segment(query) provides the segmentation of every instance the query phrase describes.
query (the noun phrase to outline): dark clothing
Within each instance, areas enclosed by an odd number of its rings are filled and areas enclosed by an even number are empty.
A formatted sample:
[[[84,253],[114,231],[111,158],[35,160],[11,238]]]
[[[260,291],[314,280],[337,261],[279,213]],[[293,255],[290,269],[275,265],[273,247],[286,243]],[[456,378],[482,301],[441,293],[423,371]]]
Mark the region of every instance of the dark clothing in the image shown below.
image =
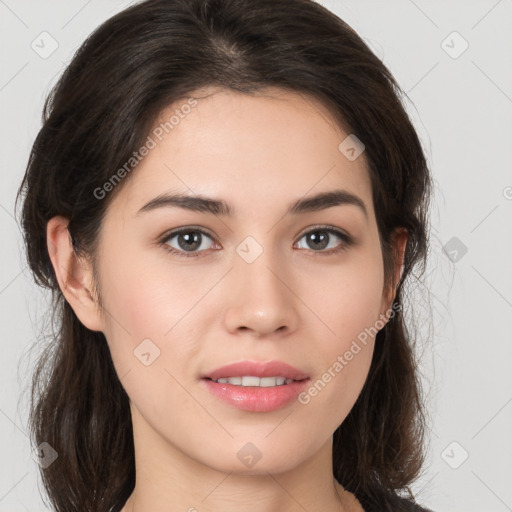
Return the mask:
[[[431,509],[425,508],[416,503],[413,502],[408,499],[401,497],[394,497],[386,500],[387,505],[377,506],[364,503],[364,500],[359,500],[364,509],[365,512],[433,512]]]

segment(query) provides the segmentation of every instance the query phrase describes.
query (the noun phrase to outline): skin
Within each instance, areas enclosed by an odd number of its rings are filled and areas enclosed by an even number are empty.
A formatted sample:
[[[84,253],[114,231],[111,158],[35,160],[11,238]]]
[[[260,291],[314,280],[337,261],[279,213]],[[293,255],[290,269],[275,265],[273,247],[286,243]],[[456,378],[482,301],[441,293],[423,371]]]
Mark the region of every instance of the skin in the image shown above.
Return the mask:
[[[260,361],[282,360],[308,373],[314,383],[348,349],[359,334],[389,312],[396,288],[385,290],[382,257],[365,155],[351,162],[337,148],[347,136],[322,104],[310,97],[282,90],[269,90],[254,97],[221,89],[198,96],[198,104],[141,162],[110,204],[102,226],[95,261],[102,307],[97,304],[91,261],[74,255],[66,229],[67,219],[58,216],[48,222],[47,237],[51,258],[63,293],[83,324],[106,335],[116,370],[131,401],[137,482],[122,512],[208,511],[362,511],[361,505],[332,478],[332,435],[352,408],[367,378],[374,347],[374,337],[306,406],[295,400],[281,409],[264,413],[241,411],[219,400],[204,388],[200,375],[226,364],[248,359]],[[232,218],[166,206],[137,215],[139,208],[165,191],[198,194],[226,200],[237,212]],[[342,188],[360,197],[368,208],[368,218],[354,205],[338,205],[316,212],[285,216],[287,206],[301,197]],[[158,239],[169,230],[189,226],[205,229],[214,236],[205,236],[196,257],[182,257],[169,253]],[[326,253],[344,242],[331,234],[328,249],[316,249],[305,236],[316,225],[330,225],[353,236],[357,241],[338,253]],[[249,265],[235,249],[249,235],[264,249],[260,256]],[[160,349],[160,356],[146,367],[133,352],[147,338]],[[240,462],[236,453],[250,441],[261,453],[261,459],[250,469]],[[399,231],[395,238],[397,260],[395,286],[399,276],[407,234]],[[176,236],[166,244],[185,252]],[[169,119],[175,105],[162,113],[162,119]]]

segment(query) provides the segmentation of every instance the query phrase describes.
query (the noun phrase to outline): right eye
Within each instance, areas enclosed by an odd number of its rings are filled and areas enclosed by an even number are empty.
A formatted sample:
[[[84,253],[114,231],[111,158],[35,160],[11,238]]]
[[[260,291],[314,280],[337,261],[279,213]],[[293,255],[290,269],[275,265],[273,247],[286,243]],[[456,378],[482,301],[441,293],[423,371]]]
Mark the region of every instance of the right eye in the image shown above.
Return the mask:
[[[165,249],[174,254],[184,257],[195,257],[212,246],[213,238],[203,230],[194,228],[180,228],[182,229],[172,231],[161,240],[161,244],[163,244]],[[210,241],[208,244],[208,238]]]

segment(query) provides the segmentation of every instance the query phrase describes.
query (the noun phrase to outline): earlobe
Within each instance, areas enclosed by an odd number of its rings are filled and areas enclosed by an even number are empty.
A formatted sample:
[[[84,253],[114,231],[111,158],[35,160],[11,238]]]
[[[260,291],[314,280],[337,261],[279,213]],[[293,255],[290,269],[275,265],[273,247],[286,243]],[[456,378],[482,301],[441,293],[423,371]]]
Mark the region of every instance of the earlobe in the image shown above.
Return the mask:
[[[396,265],[395,268],[394,289],[396,289],[402,277],[404,268],[405,251],[407,245],[408,233],[405,228],[400,228],[397,233],[393,236],[393,245],[395,252]]]
[[[70,305],[81,322],[86,327],[94,331],[103,331],[103,325],[101,310],[96,299],[94,298],[93,289],[92,269],[90,263],[75,253],[67,227],[69,220],[61,216],[55,216],[47,222],[47,248],[59,286],[66,300]]]
[[[396,291],[403,274],[405,252],[407,244],[408,234],[407,230],[404,228],[399,228],[392,234],[392,248],[394,255],[393,280],[391,289],[389,289],[384,299],[385,305],[385,309],[384,314],[390,310],[396,295]]]

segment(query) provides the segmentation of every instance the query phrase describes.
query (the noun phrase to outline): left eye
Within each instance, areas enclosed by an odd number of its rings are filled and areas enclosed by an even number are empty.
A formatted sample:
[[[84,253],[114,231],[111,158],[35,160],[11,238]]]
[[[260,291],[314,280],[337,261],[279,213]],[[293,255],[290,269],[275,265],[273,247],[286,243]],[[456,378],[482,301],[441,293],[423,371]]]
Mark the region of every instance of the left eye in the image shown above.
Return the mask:
[[[331,228],[318,228],[308,232],[302,236],[298,243],[299,245],[301,240],[305,238],[309,247],[299,246],[299,248],[310,249],[314,250],[316,252],[322,251],[325,249],[342,249],[346,245],[350,244],[352,238],[338,231]],[[335,242],[338,238],[338,243],[331,244],[333,241],[333,237]]]
[[[169,246],[170,249],[177,252],[183,252],[187,253],[200,252],[209,248],[212,244],[205,243],[204,238],[210,239],[213,243],[213,239],[203,231],[195,229],[190,229],[186,230],[183,230],[172,234],[164,240],[165,244]],[[178,246],[179,247],[174,246],[171,242],[175,238]],[[186,253],[185,256],[189,256]]]

